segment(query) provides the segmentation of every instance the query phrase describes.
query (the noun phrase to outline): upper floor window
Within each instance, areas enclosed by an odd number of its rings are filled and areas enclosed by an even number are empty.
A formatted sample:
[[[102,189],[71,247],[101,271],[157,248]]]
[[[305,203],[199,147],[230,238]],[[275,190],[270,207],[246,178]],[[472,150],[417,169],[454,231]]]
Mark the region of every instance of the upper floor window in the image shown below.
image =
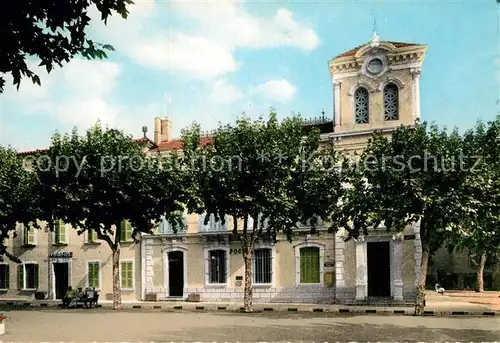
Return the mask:
[[[56,220],[54,223],[53,243],[57,245],[60,244],[67,244],[67,229],[66,225],[63,220]]]
[[[399,102],[398,89],[397,85],[392,83],[388,83],[384,88],[383,94],[384,98],[384,116],[386,121],[393,120],[399,120]]]
[[[364,124],[369,123],[369,93],[367,89],[363,87],[359,87],[356,91],[354,95],[355,101],[355,124]]]
[[[25,246],[35,246],[37,243],[37,232],[35,228],[32,223],[30,223],[26,226],[24,226],[24,236],[23,238],[24,242],[23,242]]]
[[[131,224],[128,220],[122,220],[120,223],[120,241],[123,242],[129,242],[133,240],[132,236],[133,230]]]

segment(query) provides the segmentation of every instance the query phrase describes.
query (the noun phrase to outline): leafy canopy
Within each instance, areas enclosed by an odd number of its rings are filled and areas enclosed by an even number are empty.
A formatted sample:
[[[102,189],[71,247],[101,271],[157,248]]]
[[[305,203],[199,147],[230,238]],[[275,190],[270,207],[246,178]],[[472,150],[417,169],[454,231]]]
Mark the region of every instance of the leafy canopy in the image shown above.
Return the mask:
[[[442,244],[446,229],[464,213],[458,190],[468,175],[468,171],[474,162],[471,158],[463,157],[462,139],[456,130],[451,133],[423,123],[414,127],[400,126],[390,138],[378,132],[370,139],[357,164],[347,169],[344,175],[344,180],[349,186],[343,204],[333,216],[334,226],[346,228],[350,238],[368,234],[368,228],[377,228],[383,223],[387,230],[400,232],[408,225],[420,221],[420,232],[424,249],[434,250]]]
[[[450,238],[448,246],[449,250],[466,250],[477,257],[485,254],[491,258],[496,257],[500,252],[500,163],[499,159],[500,153],[500,115],[495,120],[485,124],[479,121],[474,129],[467,131],[464,136],[464,146],[468,154],[480,156],[478,163],[471,171],[460,189],[461,197],[463,199],[465,216],[463,215],[450,233]]]
[[[254,121],[244,117],[239,118],[234,125],[222,125],[211,135],[211,143],[200,146],[200,133],[198,125],[184,131],[184,154],[197,190],[197,195],[189,207],[190,211],[207,214],[205,220],[207,224],[210,215],[223,222],[228,214],[234,218],[232,225],[233,233],[239,235],[244,240],[256,237],[264,233],[275,239],[277,232],[283,231],[291,241],[293,228],[297,227],[297,223],[315,216],[326,218],[328,207],[323,205],[333,200],[337,201],[341,187],[336,168],[320,168],[319,161],[323,154],[329,154],[330,160],[325,160],[332,165],[336,165],[336,155],[332,149],[319,151],[319,135],[317,131],[304,132],[303,120],[299,117],[291,117],[279,122],[275,112],[271,112],[267,121],[261,118]],[[243,219],[243,231],[238,231],[238,219]]]
[[[169,216],[176,216],[176,211],[182,210],[182,200],[184,183],[181,171],[177,168],[168,168],[167,161],[163,161],[163,168],[160,160],[146,155],[146,142],[138,142],[120,131],[101,127],[98,123],[83,135],[79,135],[75,128],[71,135],[55,134],[48,152],[44,158],[38,157],[39,163],[35,169],[40,181],[38,192],[44,196],[40,218],[48,222],[52,230],[53,219],[61,219],[69,223],[80,232],[95,230],[99,239],[105,240],[113,249],[118,247],[120,235],[120,222],[128,219],[133,229],[133,237],[139,232],[151,233],[165,213]]]
[[[0,146],[0,256],[6,255],[10,259],[17,262],[20,262],[18,258],[7,251],[3,240],[16,236],[16,224],[20,223],[27,225],[36,219],[36,214],[39,212],[36,207],[38,202],[38,195],[32,192],[36,180],[33,174],[27,171],[23,164],[23,158],[13,149]]]
[[[13,78],[13,84],[19,88],[22,77],[27,77],[34,83],[41,85],[40,77],[31,70],[27,64],[27,58],[34,56],[40,61],[39,66],[44,66],[48,73],[57,66],[61,67],[79,54],[88,59],[101,59],[106,58],[106,51],[114,51],[111,45],[97,43],[87,37],[85,29],[92,23],[87,11],[94,5],[101,14],[101,19],[106,23],[107,19],[115,12],[126,19],[128,14],[127,5],[133,4],[133,0],[76,0],[54,1],[40,1],[24,0],[22,1],[2,1],[0,5],[0,73],[11,74]],[[2,93],[5,85],[5,79],[0,76],[0,93]]]

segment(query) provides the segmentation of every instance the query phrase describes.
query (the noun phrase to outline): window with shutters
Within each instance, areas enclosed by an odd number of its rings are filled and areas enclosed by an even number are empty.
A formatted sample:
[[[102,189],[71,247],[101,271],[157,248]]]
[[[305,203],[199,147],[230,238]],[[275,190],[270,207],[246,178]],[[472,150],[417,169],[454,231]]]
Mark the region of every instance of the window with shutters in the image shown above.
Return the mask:
[[[299,284],[320,284],[322,277],[322,256],[320,247],[314,246],[299,247]]]
[[[120,224],[120,241],[123,242],[130,242],[133,240],[132,237],[132,231],[133,233],[132,227],[129,221],[127,220],[122,220]]]
[[[254,284],[272,284],[273,268],[273,261],[272,250],[269,248],[260,248],[254,250],[253,263],[253,280]]]
[[[24,227],[24,238],[23,236],[25,246],[34,246],[38,243],[36,242],[37,238],[37,232],[35,227],[30,223],[29,225],[25,226]]]
[[[67,229],[66,225],[63,220],[56,220],[54,224],[54,228],[53,241],[55,245],[65,245],[68,243],[67,240]]]
[[[120,265],[120,269],[121,289],[124,290],[133,290],[134,288],[134,278],[133,261],[122,261]]]
[[[395,120],[399,120],[399,101],[398,86],[392,83],[388,83],[384,88],[383,94],[384,100],[384,117],[386,121]]]
[[[101,265],[100,261],[88,261],[87,266],[87,287],[94,287],[97,289],[101,288],[100,287],[100,265]]]
[[[0,264],[0,288],[1,290],[5,290],[9,289],[10,284],[9,280],[10,276],[10,269],[8,264]]]
[[[100,243],[100,240],[98,238],[97,233],[95,230],[91,230],[86,232],[87,238],[86,243],[91,244],[96,244]]]
[[[227,284],[228,262],[228,255],[226,250],[213,249],[208,251],[208,284]]]
[[[369,93],[367,89],[363,87],[359,87],[354,93],[355,109],[355,124],[364,124],[369,123]]]
[[[39,272],[39,268],[38,264],[31,262],[26,262],[18,266],[18,285],[20,289],[25,290],[35,290],[38,288]]]

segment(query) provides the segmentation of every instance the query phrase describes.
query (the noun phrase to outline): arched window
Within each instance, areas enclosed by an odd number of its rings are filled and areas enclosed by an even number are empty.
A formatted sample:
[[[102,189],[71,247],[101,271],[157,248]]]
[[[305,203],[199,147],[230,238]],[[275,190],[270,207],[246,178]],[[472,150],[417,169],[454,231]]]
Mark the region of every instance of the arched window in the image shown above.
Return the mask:
[[[367,89],[363,87],[359,87],[356,91],[354,95],[355,101],[355,124],[364,124],[369,123],[369,94]]]
[[[399,119],[399,106],[398,86],[392,83],[388,83],[384,88],[383,94],[384,98],[384,117],[386,121],[395,120]]]

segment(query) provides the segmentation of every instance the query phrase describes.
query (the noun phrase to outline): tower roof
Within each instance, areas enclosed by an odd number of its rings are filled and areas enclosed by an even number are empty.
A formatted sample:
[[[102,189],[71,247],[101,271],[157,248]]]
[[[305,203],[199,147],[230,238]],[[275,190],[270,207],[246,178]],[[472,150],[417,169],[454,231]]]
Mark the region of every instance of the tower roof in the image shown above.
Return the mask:
[[[334,59],[345,57],[350,57],[355,56],[358,51],[359,50],[363,47],[372,43],[373,42],[368,42],[354,48],[344,52],[338,55],[333,58]],[[399,48],[414,46],[422,46],[422,44],[412,43],[399,42],[391,41],[385,41],[385,43],[388,43],[393,45],[394,47]]]

